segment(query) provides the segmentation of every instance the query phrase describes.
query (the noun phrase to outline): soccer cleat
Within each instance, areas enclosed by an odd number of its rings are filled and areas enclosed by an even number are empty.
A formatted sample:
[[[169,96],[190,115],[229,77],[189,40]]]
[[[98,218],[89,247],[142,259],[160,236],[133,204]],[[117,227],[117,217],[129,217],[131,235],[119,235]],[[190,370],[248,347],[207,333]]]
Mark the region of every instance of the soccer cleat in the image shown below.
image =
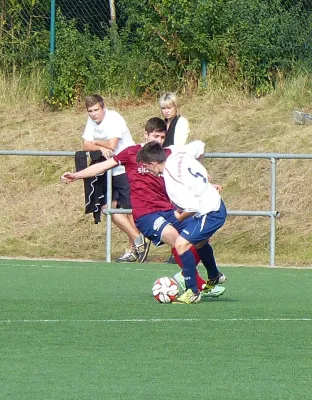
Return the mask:
[[[185,282],[184,278],[182,274],[182,271],[179,271],[179,272],[175,274],[173,278],[177,283],[180,289],[184,292],[186,289]]]
[[[205,286],[202,292],[201,291],[202,296],[206,298],[207,297],[216,298],[222,295],[223,295],[226,290],[226,288],[222,286],[216,285],[210,288],[208,288],[205,284]]]
[[[227,279],[225,275],[224,274],[220,272],[217,276],[216,278],[210,279],[207,280],[206,285],[210,286],[214,286],[218,284],[221,284],[225,283],[226,279]]]
[[[136,246],[136,248],[138,255],[138,262],[143,263],[146,259],[150,249],[151,241],[147,239],[142,235],[143,241],[141,245]]]
[[[218,297],[224,293],[226,289],[219,286],[218,285],[222,284],[226,281],[226,277],[223,273],[219,273],[216,278],[212,279],[208,279],[202,290],[202,294],[206,296],[207,297]]]
[[[176,297],[178,298],[171,303],[176,304],[194,304],[198,303],[201,299],[201,294],[200,292],[196,293],[193,292],[192,289],[188,289],[188,290],[181,295],[182,296]]]
[[[123,263],[124,262],[135,262],[137,261],[139,256],[137,250],[134,248],[130,248],[132,249],[127,249],[123,255],[119,257],[116,261],[117,262]]]

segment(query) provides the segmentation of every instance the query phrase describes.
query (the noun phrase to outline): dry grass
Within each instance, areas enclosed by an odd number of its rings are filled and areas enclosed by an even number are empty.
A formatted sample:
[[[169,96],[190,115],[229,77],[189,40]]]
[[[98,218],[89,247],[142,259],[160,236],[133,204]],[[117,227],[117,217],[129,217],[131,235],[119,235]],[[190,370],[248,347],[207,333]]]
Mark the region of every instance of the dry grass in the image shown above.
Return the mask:
[[[92,216],[84,214],[84,195],[81,181],[69,186],[58,183],[61,172],[74,169],[74,161],[69,157],[34,157],[0,156],[1,183],[0,202],[1,233],[0,256],[48,257],[78,259],[105,259],[105,220],[99,225],[94,225]],[[312,125],[295,125],[292,118],[292,110],[299,105],[298,93],[292,90],[293,96],[284,87],[283,91],[263,99],[248,99],[234,93],[227,94],[215,92],[200,96],[182,98],[181,113],[189,119],[191,127],[191,139],[201,139],[206,141],[206,152],[255,152],[308,153],[312,147]],[[21,103],[4,102],[2,97],[0,108],[1,149],[36,150],[60,150],[73,151],[81,149],[81,136],[86,120],[86,115],[83,107],[55,113],[43,109],[34,102],[25,100]],[[311,161],[280,160],[278,164],[278,181],[277,207],[281,214],[277,224],[278,228],[276,251],[276,262],[280,265],[310,265],[312,253],[311,248],[312,230],[310,221],[311,209]],[[208,159],[206,165],[215,182],[223,184],[223,196],[229,210],[265,210],[270,208],[270,160]],[[229,217],[227,224],[213,239],[218,262],[228,264],[232,263],[261,265],[269,262],[270,221],[266,218]],[[127,121],[136,142],[141,140],[145,121],[152,116],[159,116],[157,102],[138,102],[137,104],[108,100],[108,106],[121,112]],[[118,256],[127,245],[126,237],[113,227],[113,257]],[[169,249],[164,247],[159,249],[152,248],[150,260],[165,260],[169,254]]]

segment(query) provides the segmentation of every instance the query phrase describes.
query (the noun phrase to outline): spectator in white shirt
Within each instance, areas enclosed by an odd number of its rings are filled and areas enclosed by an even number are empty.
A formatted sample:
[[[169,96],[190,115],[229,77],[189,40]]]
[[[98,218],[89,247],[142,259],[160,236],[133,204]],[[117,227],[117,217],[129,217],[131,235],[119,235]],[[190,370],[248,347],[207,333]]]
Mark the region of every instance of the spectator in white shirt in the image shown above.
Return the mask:
[[[123,117],[117,112],[109,109],[105,106],[103,98],[96,94],[95,95],[87,96],[85,104],[89,117],[83,135],[83,150],[88,151],[93,151],[100,150],[103,156],[107,159],[119,153],[126,148],[135,144],[131,134]],[[140,253],[145,253],[146,244],[143,237],[134,225],[132,214],[113,214],[112,219],[116,226],[126,233],[129,238],[129,247],[122,256],[117,259],[118,262],[133,262],[140,261]],[[130,189],[128,180],[124,166],[118,165],[112,169],[112,207],[118,207],[127,209],[131,209],[130,196]],[[106,201],[102,208],[106,208]]]

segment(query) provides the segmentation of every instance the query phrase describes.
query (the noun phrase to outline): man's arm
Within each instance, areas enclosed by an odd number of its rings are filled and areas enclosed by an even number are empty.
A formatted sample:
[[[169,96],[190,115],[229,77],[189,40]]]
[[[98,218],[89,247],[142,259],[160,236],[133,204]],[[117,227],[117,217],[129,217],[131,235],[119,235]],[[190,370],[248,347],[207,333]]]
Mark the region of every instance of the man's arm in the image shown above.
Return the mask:
[[[74,182],[76,180],[83,179],[91,177],[102,174],[109,170],[118,165],[118,164],[113,158],[102,162],[98,163],[88,167],[78,172],[73,173],[67,172],[66,172],[61,176],[61,180],[65,182],[66,183]]]
[[[113,152],[117,146],[118,142],[118,138],[111,138],[113,139],[105,140],[101,140],[89,141],[84,139],[83,144],[83,150],[86,151],[93,151],[100,150],[105,158],[110,158],[113,154]]]
[[[118,138],[115,137],[107,140],[99,140],[89,141],[84,139],[83,144],[83,150],[86,151],[91,151],[100,150],[103,148],[105,148],[111,150],[115,150],[118,144]]]
[[[116,148],[117,147],[119,138],[115,137],[107,140],[96,140],[95,139],[94,144],[107,149],[114,151]]]

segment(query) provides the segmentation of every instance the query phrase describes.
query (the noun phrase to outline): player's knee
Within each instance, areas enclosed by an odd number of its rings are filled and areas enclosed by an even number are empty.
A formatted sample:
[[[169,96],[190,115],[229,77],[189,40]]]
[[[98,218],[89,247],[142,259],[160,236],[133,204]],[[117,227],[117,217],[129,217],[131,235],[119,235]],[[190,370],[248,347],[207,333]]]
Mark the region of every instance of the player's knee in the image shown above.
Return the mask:
[[[163,242],[171,246],[171,247],[175,247],[175,244],[176,240],[179,236],[178,232],[173,227],[173,226],[168,224],[163,230],[161,236],[161,238],[162,242]]]
[[[176,241],[175,246],[176,249],[178,254],[181,255],[190,249],[192,245],[184,240],[180,240],[180,236]]]

